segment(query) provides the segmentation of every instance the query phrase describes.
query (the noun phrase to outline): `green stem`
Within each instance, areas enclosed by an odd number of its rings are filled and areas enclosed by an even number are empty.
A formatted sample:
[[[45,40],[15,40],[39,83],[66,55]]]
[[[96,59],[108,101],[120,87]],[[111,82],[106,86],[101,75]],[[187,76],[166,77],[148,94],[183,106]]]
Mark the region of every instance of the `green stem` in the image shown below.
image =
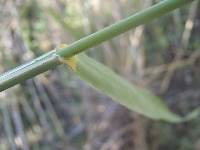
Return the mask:
[[[101,43],[108,40],[137,26],[148,22],[165,14],[173,10],[182,6],[183,5],[193,1],[194,0],[165,0],[155,5],[137,13],[116,23],[101,30],[97,32],[83,38],[75,42],[64,48],[60,49],[56,52],[57,51],[52,51],[26,64],[12,70],[0,76],[0,91],[2,91],[17,84],[35,76],[48,70],[60,64],[57,58],[57,56],[66,57],[70,57],[81,52],[85,51],[85,50]]]

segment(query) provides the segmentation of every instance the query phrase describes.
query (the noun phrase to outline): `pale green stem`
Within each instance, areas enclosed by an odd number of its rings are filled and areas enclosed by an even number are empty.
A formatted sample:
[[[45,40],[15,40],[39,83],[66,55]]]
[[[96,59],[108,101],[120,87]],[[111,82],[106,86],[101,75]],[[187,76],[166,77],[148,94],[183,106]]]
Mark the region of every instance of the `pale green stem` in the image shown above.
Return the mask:
[[[194,0],[165,0],[137,13],[116,23],[101,30],[97,32],[87,36],[75,42],[64,48],[60,49],[57,51],[52,51],[38,58],[37,58],[30,62],[26,64],[16,68],[0,76],[0,91],[6,90],[6,89],[26,80],[55,67],[60,64],[58,57],[70,57],[86,50],[101,43],[117,36],[139,25],[146,23],[167,13],[173,10],[182,6],[183,5],[193,1]]]

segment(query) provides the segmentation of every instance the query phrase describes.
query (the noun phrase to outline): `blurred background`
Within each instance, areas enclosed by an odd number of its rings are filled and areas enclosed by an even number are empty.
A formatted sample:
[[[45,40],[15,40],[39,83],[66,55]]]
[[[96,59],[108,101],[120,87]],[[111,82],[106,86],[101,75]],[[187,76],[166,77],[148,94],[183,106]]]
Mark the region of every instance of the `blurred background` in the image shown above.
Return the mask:
[[[38,76],[10,89],[0,93],[0,150],[82,150],[195,150],[200,150],[200,118],[185,123],[177,124],[171,124],[164,122],[151,120],[127,109],[119,105],[107,97],[91,88],[82,81],[65,66],[60,66],[52,70]],[[192,4],[181,8],[151,22],[130,31],[112,40],[106,42],[88,51],[88,55],[103,63],[134,84],[144,87],[161,97],[170,108],[174,112],[183,116],[200,105],[200,8],[199,0],[195,0]],[[53,49],[62,43],[71,43],[83,37],[107,26],[138,11],[146,8],[160,1],[157,0],[38,0],[0,0],[0,72],[2,73],[12,68],[24,63]]]

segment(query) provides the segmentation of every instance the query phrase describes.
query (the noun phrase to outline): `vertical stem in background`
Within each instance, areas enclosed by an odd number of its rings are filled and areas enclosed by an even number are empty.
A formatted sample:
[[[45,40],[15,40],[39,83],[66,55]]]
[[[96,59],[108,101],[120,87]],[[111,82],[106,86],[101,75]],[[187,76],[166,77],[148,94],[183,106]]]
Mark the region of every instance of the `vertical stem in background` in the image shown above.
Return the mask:
[[[12,114],[13,120],[15,127],[17,138],[16,136],[16,141],[17,145],[23,149],[24,150],[29,150],[29,148],[26,136],[24,132],[24,128],[22,120],[20,114],[18,105],[16,101],[15,100],[12,104],[11,102]]]
[[[34,80],[30,80],[32,81],[28,81],[27,83],[29,87],[30,87],[32,88],[28,89],[31,97],[32,98],[34,107],[36,111],[37,115],[39,119],[39,121],[46,134],[46,138],[48,142],[49,145],[53,137],[51,126],[49,124],[47,120],[47,117],[42,107],[38,96],[36,90],[34,86]]]
[[[22,96],[19,97],[21,98],[20,102],[19,102],[22,107],[23,110],[25,115],[26,115],[28,120],[29,120],[30,123],[32,123],[36,122],[37,118],[36,120],[36,116],[31,106],[30,105],[28,100],[27,100]]]
[[[52,104],[51,103],[49,98],[45,90],[43,85],[37,81],[35,79],[35,86],[36,86],[38,91],[40,94],[41,99],[45,106],[45,109],[46,107],[48,113],[47,113],[52,122],[52,123],[54,127],[55,132],[58,136],[62,138],[66,138],[65,135],[64,130],[58,117],[57,116],[57,115]]]
[[[113,62],[112,62],[114,67],[117,66],[117,68],[116,68],[120,74],[124,74],[125,75],[127,71],[125,62],[127,61],[127,57],[129,52],[127,41],[127,36],[125,35],[123,35],[118,38],[119,39],[114,39],[113,42],[116,47],[117,48],[112,48],[115,49],[111,52],[116,55],[113,60]],[[122,2],[119,0],[120,1],[112,0],[112,5],[113,9],[112,14],[114,21],[118,21],[122,19],[123,17],[123,12],[121,6]],[[118,61],[114,61],[117,57]],[[106,51],[105,54],[106,56]]]
[[[134,65],[135,63],[136,68],[135,72],[136,76],[136,80],[139,79],[141,85],[143,74],[144,74],[145,58],[145,53],[143,41],[143,38],[145,26],[143,25],[138,27],[137,27],[133,33],[133,34],[130,35],[129,38],[131,44],[129,45],[131,46],[130,50],[132,54],[132,58]],[[146,119],[136,113],[132,113],[133,119],[134,117],[133,133],[134,137],[133,140],[135,147],[141,150],[147,150],[148,148],[146,138]],[[152,5],[152,0],[142,0],[140,3],[141,9],[144,9]],[[130,67],[130,68],[132,72],[132,67]],[[130,71],[129,73],[131,73]]]
[[[196,1],[191,4],[189,13],[188,18],[186,21],[185,26],[184,33],[183,31],[181,43],[180,45],[183,45],[183,49],[186,50],[188,46],[189,41],[191,34],[194,24],[194,20],[198,10],[199,1],[198,0]]]
[[[8,141],[9,146],[11,150],[17,150],[16,145],[14,141],[14,133],[12,125],[10,116],[7,105],[3,105],[5,106],[1,106],[1,108],[3,115],[4,130],[5,130]]]

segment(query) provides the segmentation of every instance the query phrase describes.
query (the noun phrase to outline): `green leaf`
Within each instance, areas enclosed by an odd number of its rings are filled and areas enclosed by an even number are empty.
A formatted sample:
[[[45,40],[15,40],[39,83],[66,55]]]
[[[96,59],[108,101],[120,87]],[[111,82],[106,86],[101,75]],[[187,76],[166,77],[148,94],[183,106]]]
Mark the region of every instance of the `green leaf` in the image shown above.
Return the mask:
[[[187,116],[183,118],[171,112],[163,101],[158,97],[146,90],[138,87],[132,84],[131,84],[119,76],[111,70],[102,64],[87,56],[83,54],[79,54],[81,55],[76,56],[72,59],[69,61],[75,63],[75,68],[70,67],[80,78],[99,91],[109,96],[114,100],[126,107],[147,117],[158,120],[163,120],[176,123],[177,122],[185,121],[191,119],[195,117],[200,113],[196,110]]]

